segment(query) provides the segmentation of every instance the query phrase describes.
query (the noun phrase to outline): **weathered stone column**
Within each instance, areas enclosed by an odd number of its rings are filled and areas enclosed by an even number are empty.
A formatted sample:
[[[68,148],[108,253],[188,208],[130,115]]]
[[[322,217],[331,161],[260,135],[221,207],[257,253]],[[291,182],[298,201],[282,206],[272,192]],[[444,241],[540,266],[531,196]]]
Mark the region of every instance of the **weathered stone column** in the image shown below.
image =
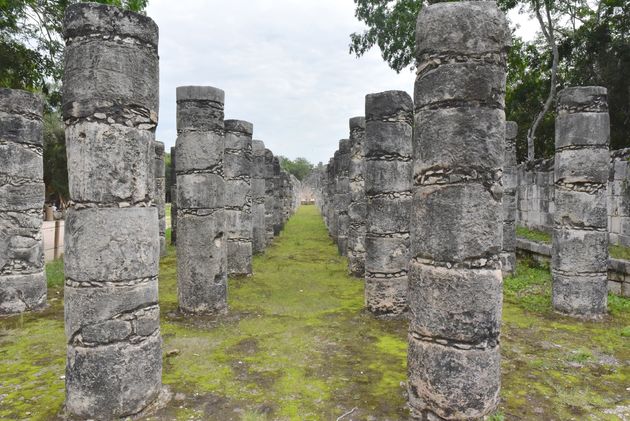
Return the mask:
[[[223,314],[227,312],[227,246],[224,203],[225,188],[224,173],[224,91],[208,86],[186,86],[177,88],[177,127],[178,135],[176,143],[177,165],[177,203],[178,207],[177,230],[177,266],[179,307],[181,311],[191,313]]]
[[[264,251],[266,244],[265,205],[266,194],[265,177],[265,146],[263,142],[259,140],[253,140],[252,145],[252,176],[251,181],[252,203],[252,249],[253,253],[261,253]]]
[[[366,228],[367,206],[364,184],[364,169],[365,165],[364,154],[365,122],[365,117],[354,117],[349,120],[350,130],[350,161],[349,174],[350,204],[348,208],[349,227],[348,228],[348,249],[349,271],[353,276],[359,277],[363,277],[365,273],[365,242]]]
[[[268,245],[273,242],[274,234],[275,196],[274,197],[275,183],[273,161],[274,155],[269,149],[265,149],[264,157],[265,167],[265,222],[266,244]]]
[[[329,159],[329,162],[326,169],[326,186],[325,193],[326,199],[326,217],[328,232],[332,239],[336,242],[336,232],[337,232],[334,208],[334,196],[336,183],[335,178],[335,171],[336,161],[334,157]]]
[[[252,161],[252,143],[253,125],[247,121],[237,120],[225,120],[225,153],[224,162],[225,184],[225,204],[228,263],[228,275],[248,275],[252,273],[252,204],[251,183]]]
[[[44,262],[43,242],[41,229],[45,190],[43,180],[43,142],[42,125],[43,103],[41,96],[23,91],[0,88],[0,315],[24,312],[40,308],[46,304],[47,289]]]
[[[274,189],[273,190],[274,203],[273,218],[273,228],[274,236],[278,236],[283,227],[282,220],[282,214],[281,191],[282,184],[281,175],[281,169],[280,165],[279,158],[274,156],[272,164],[273,172]]]
[[[558,93],[555,138],[555,206],[552,257],[552,272],[553,278],[552,301],[555,310],[572,316],[592,318],[602,317],[606,312],[607,298],[608,234],[607,223],[607,185],[610,159],[609,150],[610,128],[606,89],[601,86],[567,88]]]
[[[177,172],[176,147],[171,147],[171,187],[170,191],[171,199],[171,244],[174,245],[176,244],[177,231]]]
[[[137,414],[155,400],[161,389],[162,356],[159,323],[158,288],[159,237],[157,209],[153,201],[154,183],[153,169],[155,128],[157,124],[158,98],[158,27],[150,18],[114,7],[92,3],[77,3],[67,7],[64,22],[66,47],[62,106],[65,123],[70,201],[65,227],[65,329],[67,340],[66,385],[66,409],[79,418],[112,419]]]
[[[155,151],[154,167],[155,187],[154,198],[158,213],[158,219],[160,242],[160,256],[164,256],[166,253],[166,238],[165,236],[166,226],[165,199],[166,187],[164,152],[164,142],[154,141],[154,153]]]
[[[334,198],[335,209],[337,225],[337,233],[336,237],[339,254],[343,256],[347,256],[348,241],[349,221],[348,208],[351,200],[349,171],[350,163],[350,139],[343,139],[339,141],[339,147],[337,157],[336,186],[336,190]]]
[[[409,224],[412,199],[411,195],[413,162],[412,161],[413,103],[408,94],[402,91],[388,91],[366,95],[365,168],[365,190],[367,201],[365,280],[365,304],[369,311],[380,316],[399,316],[407,310],[409,246]]]
[[[502,184],[503,184],[503,194],[502,198],[503,210],[503,248],[500,256],[502,265],[502,271],[504,277],[514,272],[516,264],[516,226],[517,186],[518,182],[516,152],[516,140],[518,128],[517,124],[511,120],[506,123],[505,143]]]
[[[502,302],[502,275],[499,255],[502,249],[502,224],[501,179],[504,156],[505,123],[504,104],[507,50],[510,44],[510,32],[505,17],[493,1],[441,3],[423,7],[418,18],[416,32],[418,73],[415,85],[414,172],[409,299],[410,319],[408,358],[408,393],[413,415],[426,420],[460,420],[479,419],[494,410],[499,400],[500,378],[499,338]]]

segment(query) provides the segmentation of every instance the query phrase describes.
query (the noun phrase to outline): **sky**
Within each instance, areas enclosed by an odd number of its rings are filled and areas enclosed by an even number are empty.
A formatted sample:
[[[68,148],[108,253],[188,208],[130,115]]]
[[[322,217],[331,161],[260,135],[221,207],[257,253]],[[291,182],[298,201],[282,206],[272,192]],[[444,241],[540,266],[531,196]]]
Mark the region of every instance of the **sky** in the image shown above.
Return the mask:
[[[327,162],[337,148],[339,140],[349,136],[348,121],[350,117],[363,115],[365,94],[389,90],[403,90],[412,95],[415,74],[407,69],[398,74],[389,68],[376,47],[359,59],[349,53],[349,34],[365,28],[354,16],[354,1],[347,0],[151,0],[146,14],[156,21],[160,29],[160,112],[157,139],[164,142],[168,151],[175,145],[176,87],[186,85],[209,85],[225,90],[225,118],[247,120],[254,124],[254,139],[261,139],[274,154],[291,158],[304,157],[313,163]],[[536,24],[513,12],[509,17],[522,25],[516,33],[527,39],[533,36]]]

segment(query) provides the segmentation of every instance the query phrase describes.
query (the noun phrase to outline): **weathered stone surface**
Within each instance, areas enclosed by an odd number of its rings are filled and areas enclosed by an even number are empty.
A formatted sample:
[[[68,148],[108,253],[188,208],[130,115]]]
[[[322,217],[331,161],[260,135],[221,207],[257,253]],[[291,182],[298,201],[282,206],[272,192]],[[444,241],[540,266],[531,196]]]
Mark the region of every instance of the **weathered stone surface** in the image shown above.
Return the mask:
[[[607,310],[607,297],[608,293],[607,280],[607,275],[597,274],[593,274],[565,275],[555,272],[553,276],[552,299],[553,308],[563,313],[579,317],[594,315],[605,314]]]
[[[364,147],[365,164],[364,186],[367,212],[365,246],[365,301],[368,309],[379,316],[397,316],[405,313],[407,306],[406,301],[408,281],[406,275],[409,258],[409,225],[411,209],[412,165],[412,115],[413,105],[409,95],[401,91],[388,91],[380,93],[367,95],[365,103],[366,124]],[[374,279],[397,273],[396,277],[381,281]]]
[[[251,261],[253,252],[252,243],[253,230],[252,219],[252,199],[251,184],[252,162],[252,141],[253,125],[247,121],[237,120],[225,120],[224,166],[225,188],[225,206],[228,262],[228,275],[250,275],[252,271]]]
[[[177,202],[177,167],[178,169],[176,148],[171,146],[171,179],[170,177],[171,187],[170,195],[171,201],[171,244],[174,245],[176,244],[177,232],[177,211],[178,207]]]
[[[67,349],[66,376],[66,408],[72,416],[95,419],[110,419],[135,415],[155,400],[161,388],[162,363],[157,298],[157,281],[159,250],[158,211],[155,204],[156,175],[164,176],[155,164],[154,128],[157,124],[158,86],[157,26],[150,18],[114,7],[90,3],[68,5],[64,22],[66,40],[63,105],[68,161],[68,174],[71,200],[65,227],[65,286],[64,290]],[[140,329],[137,320],[144,320]]]
[[[158,220],[160,248],[160,256],[166,255],[166,238],[165,234],[166,230],[166,215],[165,211],[166,195],[165,160],[164,162],[164,143],[156,141],[153,143],[155,152],[154,159],[154,181],[155,185],[154,190],[154,199],[158,212]]]
[[[496,222],[502,220],[502,203],[482,183],[454,183],[452,184],[422,185],[414,187],[414,199],[411,224],[411,236],[419,240],[412,242],[412,255],[441,262],[461,262],[485,259],[489,261],[496,257],[502,248],[502,229]]]
[[[223,90],[208,86],[177,87],[177,118],[178,136],[176,144],[177,160],[177,204],[178,208],[177,227],[177,265],[179,310],[187,313],[224,314],[227,310],[227,239],[225,215],[225,203],[224,156],[225,152]]]
[[[158,276],[159,250],[154,247],[159,243],[159,232],[157,224],[157,209],[152,207],[130,207],[121,209],[111,208],[69,209],[65,223],[65,279],[77,282],[112,283],[124,283],[140,279]]]
[[[271,244],[274,237],[274,223],[275,201],[274,193],[275,189],[275,178],[273,162],[273,154],[269,149],[265,149],[264,155],[265,175],[265,224],[266,244]]]
[[[205,216],[179,213],[178,226],[179,233],[177,245],[178,254],[177,267],[178,276],[181,280],[178,285],[178,295],[180,310],[191,313],[223,314],[227,312],[227,252],[224,210],[218,209],[211,214]]]
[[[387,317],[398,314],[407,307],[408,287],[408,279],[405,275],[388,278],[365,278],[365,306],[368,311],[376,316]]]
[[[606,89],[601,87],[572,87],[559,91],[557,104],[555,169],[555,204],[552,258],[552,273],[553,277],[552,300],[554,308],[558,311],[576,317],[598,318],[606,313],[608,253],[608,202],[607,191],[610,163],[610,155],[608,149],[610,131]]]
[[[408,359],[408,392],[412,415],[429,420],[458,420],[481,419],[493,411],[498,403],[500,387],[500,358],[499,341],[502,298],[502,279],[500,256],[504,248],[503,231],[514,226],[504,215],[504,209],[514,209],[514,204],[503,202],[502,175],[507,153],[505,137],[515,129],[505,125],[504,103],[507,48],[510,44],[510,31],[505,17],[494,2],[442,2],[423,7],[418,17],[416,32],[417,81],[415,86],[414,169],[413,207],[411,219],[411,259],[409,275],[409,294],[410,320]]]
[[[411,262],[409,277],[415,280],[409,285],[410,332],[417,336],[433,338],[444,338],[454,342],[497,346],[501,322],[502,280],[500,271],[496,269],[479,269],[475,270],[446,268]]]
[[[46,277],[44,271],[44,255],[41,229],[42,223],[41,212],[44,201],[42,130],[43,101],[40,96],[23,91],[0,88],[0,315],[24,312],[40,308],[46,304]]]
[[[75,415],[83,418],[100,419],[109,419],[137,413],[146,407],[148,402],[145,396],[157,396],[161,388],[161,364],[162,357],[160,336],[156,335],[132,345],[122,341],[96,347],[69,346],[67,353],[66,386],[66,406],[72,409]]]
[[[417,339],[410,333],[408,350],[409,402],[414,416],[437,417],[448,420],[472,420],[481,418],[494,410],[499,401],[500,379],[500,356],[499,347],[460,349],[456,347]]]
[[[259,140],[252,140],[252,172],[251,185],[252,207],[252,249],[253,253],[262,253],[266,246],[265,208],[266,193],[265,178],[265,147],[263,142]]]
[[[145,201],[153,190],[153,162],[154,157],[153,146],[154,132],[120,125],[112,125],[101,122],[81,121],[66,127],[66,150],[68,158],[68,179],[70,194],[74,201],[79,202],[114,204],[118,202],[127,202],[131,204]],[[70,171],[71,167],[77,171]],[[127,140],[122,143],[120,139]]]
[[[349,188],[350,194],[350,203],[348,207],[348,268],[351,275],[358,277],[363,277],[365,273],[365,244],[367,209],[367,200],[365,192],[365,160],[364,155],[365,121],[365,117],[354,117],[349,120],[350,136]]]

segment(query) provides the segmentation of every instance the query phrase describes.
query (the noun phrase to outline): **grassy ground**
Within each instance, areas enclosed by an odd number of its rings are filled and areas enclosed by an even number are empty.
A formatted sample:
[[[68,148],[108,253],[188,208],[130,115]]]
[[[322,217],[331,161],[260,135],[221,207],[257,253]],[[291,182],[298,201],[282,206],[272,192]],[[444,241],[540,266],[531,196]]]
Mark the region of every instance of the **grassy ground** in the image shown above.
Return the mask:
[[[549,244],[553,243],[551,234],[536,230],[527,228],[522,226],[516,226],[516,232],[517,236],[523,238],[538,242]],[[609,252],[610,256],[614,258],[626,260],[630,260],[630,248],[625,246],[617,245],[609,245]]]
[[[175,398],[152,419],[204,419],[219,420],[312,419],[333,420],[356,407],[349,419],[397,420],[406,418],[404,390],[406,355],[406,327],[403,321],[376,321],[363,311],[363,282],[346,276],[345,259],[338,257],[314,206],[303,206],[264,255],[254,257],[253,277],[230,280],[230,315],[222,319],[181,317],[177,312],[176,293],[175,252],[171,246],[160,264],[160,293],[164,347],[164,380]],[[502,406],[493,419],[520,420],[608,419],[618,420],[630,417],[630,374],[630,300],[610,296],[610,315],[603,323],[581,322],[559,316],[550,311],[550,277],[546,268],[531,267],[521,261],[515,276],[505,279],[504,326],[502,340],[503,368]],[[65,347],[62,299],[62,263],[48,264],[50,307],[42,313],[0,319],[0,419],[57,419],[62,412]]]

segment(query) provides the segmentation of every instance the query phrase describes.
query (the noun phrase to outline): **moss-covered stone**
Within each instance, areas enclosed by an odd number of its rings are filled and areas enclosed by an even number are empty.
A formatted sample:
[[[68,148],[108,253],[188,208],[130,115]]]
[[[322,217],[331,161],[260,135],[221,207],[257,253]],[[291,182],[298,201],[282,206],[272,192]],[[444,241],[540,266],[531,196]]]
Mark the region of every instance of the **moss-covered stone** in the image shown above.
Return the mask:
[[[183,316],[177,313],[175,249],[169,246],[167,257],[162,258],[160,272],[160,296],[164,357],[163,381],[171,391],[174,399],[149,419],[259,420],[334,419],[356,407],[351,419],[404,419],[408,416],[403,384],[406,380],[407,327],[404,321],[376,320],[363,310],[363,281],[347,276],[346,259],[339,257],[314,206],[303,206],[287,224],[282,233],[264,254],[254,257],[254,276],[229,281],[229,314],[221,318]],[[609,302],[610,316],[602,323],[582,322],[557,315],[551,310],[549,269],[533,267],[520,263],[514,276],[505,279],[502,345],[502,405],[494,420],[565,419],[622,419],[612,412],[630,404],[627,389],[630,380],[630,300],[612,296]],[[64,397],[65,337],[63,331],[62,282],[53,281],[49,288],[50,306],[45,311],[0,319],[0,419],[23,419],[44,420],[60,418]],[[59,262],[47,267],[59,278]]]

